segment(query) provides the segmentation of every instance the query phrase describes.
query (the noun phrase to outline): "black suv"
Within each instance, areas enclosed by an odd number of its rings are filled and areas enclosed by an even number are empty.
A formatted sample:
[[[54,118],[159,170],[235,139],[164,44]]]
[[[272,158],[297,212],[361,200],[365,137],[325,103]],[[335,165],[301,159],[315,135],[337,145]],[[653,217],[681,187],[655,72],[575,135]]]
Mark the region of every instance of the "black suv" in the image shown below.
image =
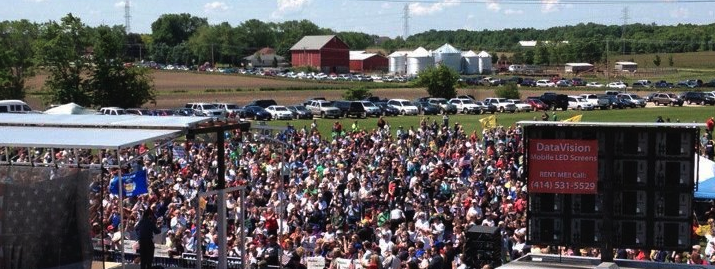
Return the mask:
[[[694,104],[692,103],[699,104],[705,104],[706,100],[701,92],[682,92],[679,97],[689,104]]]
[[[264,108],[266,108],[272,105],[277,105],[277,103],[275,100],[269,99],[264,99],[260,100],[255,100],[246,105],[247,106],[258,106]]]
[[[350,116],[365,118],[366,116],[366,112],[363,106],[360,102],[350,101],[335,101],[333,103],[336,108],[340,109],[342,116],[346,118]]]
[[[539,99],[547,105],[548,105],[551,110],[561,109],[565,112],[568,108],[568,96],[563,94],[558,94],[550,92],[545,92]]]

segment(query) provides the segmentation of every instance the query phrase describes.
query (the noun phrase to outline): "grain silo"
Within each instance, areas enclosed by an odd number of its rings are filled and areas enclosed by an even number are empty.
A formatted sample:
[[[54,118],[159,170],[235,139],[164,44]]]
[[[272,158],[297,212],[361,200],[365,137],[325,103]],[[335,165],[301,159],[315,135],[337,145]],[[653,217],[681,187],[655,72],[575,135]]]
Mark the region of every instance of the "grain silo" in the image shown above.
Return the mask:
[[[475,52],[470,50],[470,51],[462,53],[462,69],[461,69],[463,74],[474,74],[478,73],[479,69],[479,58],[478,56]]]
[[[479,63],[478,73],[481,74],[488,74],[492,72],[492,57],[489,53],[485,51],[482,51],[478,54],[477,55]]]
[[[415,75],[429,67],[434,67],[434,59],[428,51],[422,47],[415,50],[407,55],[407,75]]]
[[[388,56],[389,60],[389,73],[394,74],[405,74],[406,72],[407,54],[411,52],[408,51],[396,51],[394,52]]]
[[[431,52],[433,56],[436,64],[441,64],[446,66],[458,72],[462,71],[461,70],[461,51],[455,48],[449,44],[446,44]]]

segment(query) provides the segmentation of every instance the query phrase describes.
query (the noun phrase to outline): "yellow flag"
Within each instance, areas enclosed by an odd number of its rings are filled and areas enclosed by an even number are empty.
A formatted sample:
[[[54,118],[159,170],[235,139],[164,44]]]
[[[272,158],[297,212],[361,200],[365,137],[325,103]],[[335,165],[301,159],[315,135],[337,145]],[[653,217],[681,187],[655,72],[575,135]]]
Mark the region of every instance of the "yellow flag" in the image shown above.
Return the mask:
[[[563,122],[581,122],[582,116],[583,115],[577,115],[562,121]]]
[[[708,233],[711,228],[711,226],[709,225],[699,225],[698,229],[696,230],[696,234],[699,236],[704,236]]]
[[[491,115],[491,116],[483,118],[479,120],[482,125],[483,128],[486,129],[496,128],[497,126],[497,121],[495,115]]]

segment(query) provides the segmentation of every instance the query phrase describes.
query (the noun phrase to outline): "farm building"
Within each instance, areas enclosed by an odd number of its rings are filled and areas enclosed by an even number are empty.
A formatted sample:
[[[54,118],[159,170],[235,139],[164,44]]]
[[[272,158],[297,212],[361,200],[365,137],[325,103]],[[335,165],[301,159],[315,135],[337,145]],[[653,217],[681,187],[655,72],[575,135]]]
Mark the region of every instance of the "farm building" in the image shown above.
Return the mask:
[[[358,53],[351,51],[349,55],[350,57],[350,72],[361,72],[365,73],[370,72],[384,72],[388,70],[388,66],[389,62],[387,58],[381,55],[374,53],[366,53],[362,51]]]
[[[461,59],[462,61],[461,51],[455,48],[449,44],[446,44],[438,48],[432,52],[433,57],[436,64],[444,65],[458,72],[462,71],[461,70]]]
[[[322,36],[305,36],[290,49],[291,53],[292,65],[296,67],[306,66],[313,67],[324,73],[345,73],[349,72],[350,60],[348,45],[334,35],[324,35]]]
[[[285,61],[284,57],[277,55],[274,49],[266,47],[261,49],[257,51],[253,54],[249,56],[243,58],[245,65],[251,67],[277,67],[283,65]]]
[[[431,53],[422,47],[419,48],[409,53],[406,58],[407,64],[406,73],[409,75],[415,75],[429,67],[433,67],[435,63]]]
[[[634,62],[620,62],[620,61],[615,63],[615,70],[620,71],[634,72],[637,70],[637,66],[638,64]]]
[[[407,55],[411,52],[407,51],[396,51],[394,52],[388,56],[389,60],[389,73],[394,74],[405,74],[406,72],[406,67]]]
[[[481,74],[488,74],[492,72],[492,57],[489,53],[485,51],[481,51],[481,52],[477,54],[478,60],[478,73]]]
[[[565,66],[565,70],[563,70],[567,73],[577,73],[589,71],[592,71],[594,67],[592,64],[586,63],[566,63]]]

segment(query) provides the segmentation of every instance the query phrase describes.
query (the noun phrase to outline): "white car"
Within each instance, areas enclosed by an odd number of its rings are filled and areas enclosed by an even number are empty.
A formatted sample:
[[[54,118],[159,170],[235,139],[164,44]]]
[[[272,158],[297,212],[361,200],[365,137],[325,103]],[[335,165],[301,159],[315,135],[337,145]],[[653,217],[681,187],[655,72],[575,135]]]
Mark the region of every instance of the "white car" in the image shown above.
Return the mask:
[[[386,103],[389,105],[398,110],[403,115],[416,115],[419,113],[419,109],[413,104],[409,101],[405,99],[391,99]]]
[[[284,106],[278,105],[274,105],[267,107],[265,110],[269,112],[271,114],[271,118],[280,120],[281,119],[286,119],[288,120],[293,119],[293,113]]]
[[[537,80],[536,82],[536,86],[539,87],[556,87],[556,84],[553,82],[549,80],[541,79],[543,80]]]
[[[605,86],[601,83],[597,82],[590,82],[586,84],[586,87],[591,87],[600,88]]]
[[[572,109],[573,110],[593,110],[593,105],[586,100],[579,96],[568,96],[568,108]]]
[[[458,112],[465,114],[473,113],[478,114],[480,113],[480,106],[474,103],[474,101],[470,99],[466,98],[453,98],[448,101],[448,102],[456,107]]]
[[[612,82],[607,85],[607,88],[624,89],[628,88],[627,87],[623,82],[619,81],[615,82]]]
[[[516,99],[508,99],[507,102],[512,103],[516,106],[516,111],[521,112],[528,112],[533,111],[533,107],[529,104],[524,102],[524,101]]]

